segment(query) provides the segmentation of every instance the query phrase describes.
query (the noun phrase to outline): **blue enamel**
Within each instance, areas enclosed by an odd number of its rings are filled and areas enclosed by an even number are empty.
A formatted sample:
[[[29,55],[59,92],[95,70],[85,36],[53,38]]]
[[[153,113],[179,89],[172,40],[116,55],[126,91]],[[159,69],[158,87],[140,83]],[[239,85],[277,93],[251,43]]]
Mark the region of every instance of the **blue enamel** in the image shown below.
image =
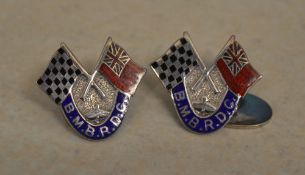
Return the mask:
[[[120,126],[125,116],[125,114],[127,110],[129,102],[129,97],[126,95],[120,92],[119,91],[116,100],[115,106],[110,116],[102,125],[96,126],[92,125],[83,119],[77,109],[74,103],[73,102],[71,95],[68,95],[62,104],[62,108],[65,114],[65,117],[70,125],[80,134],[85,137],[92,140],[98,140],[105,139],[112,135]]]
[[[239,98],[229,90],[225,96],[220,106],[213,114],[206,118],[202,118],[196,115],[192,109],[189,101],[187,97],[186,89],[185,88],[184,83],[180,83],[171,90],[171,95],[172,95],[175,106],[180,118],[184,125],[192,131],[197,133],[204,134],[213,132],[223,127],[230,119],[233,115],[235,109]]]

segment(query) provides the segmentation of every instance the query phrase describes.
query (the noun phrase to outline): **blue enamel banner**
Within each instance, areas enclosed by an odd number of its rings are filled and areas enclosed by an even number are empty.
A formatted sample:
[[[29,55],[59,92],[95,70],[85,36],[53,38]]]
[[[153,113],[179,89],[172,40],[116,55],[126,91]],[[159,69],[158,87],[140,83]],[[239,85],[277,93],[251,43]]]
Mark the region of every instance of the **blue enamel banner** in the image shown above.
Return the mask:
[[[80,134],[88,139],[97,140],[105,139],[111,135],[118,129],[121,124],[123,120],[128,107],[129,101],[129,96],[126,95],[121,92],[118,92],[116,99],[115,105],[111,114],[109,117],[102,125],[96,126],[93,125],[84,120],[80,113],[78,111],[74,103],[73,102],[71,95],[68,95],[62,104],[62,108],[65,114],[65,117],[71,126]]]
[[[216,111],[211,115],[209,117],[205,118],[200,117],[195,114],[192,109],[189,101],[187,97],[186,90],[184,85],[182,82],[171,90],[171,95],[172,95],[175,106],[180,118],[186,127],[190,129],[191,131],[204,134],[213,132],[223,127],[230,119],[233,115],[233,113],[236,108],[238,97],[228,90],[220,106],[217,111]]]

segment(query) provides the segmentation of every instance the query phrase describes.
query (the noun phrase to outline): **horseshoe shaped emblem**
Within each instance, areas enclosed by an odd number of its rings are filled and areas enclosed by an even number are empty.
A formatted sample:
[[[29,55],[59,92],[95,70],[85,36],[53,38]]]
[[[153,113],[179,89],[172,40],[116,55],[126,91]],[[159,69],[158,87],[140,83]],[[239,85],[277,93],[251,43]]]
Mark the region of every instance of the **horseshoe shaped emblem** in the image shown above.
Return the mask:
[[[208,68],[204,65],[192,43],[189,34],[185,32],[182,38],[178,40],[158,59],[151,64],[151,67],[161,81],[164,87],[169,91],[175,107],[180,119],[186,128],[196,133],[205,134],[213,132],[218,130],[227,124],[237,110],[238,103],[243,96],[247,93],[248,89],[260,79],[261,75],[252,67],[244,50],[239,43],[235,40],[235,36],[232,36],[216,58],[216,62]]]
[[[125,50],[109,38],[108,39],[101,54],[99,62],[96,67],[92,76],[83,68],[76,58],[65,44],[61,44],[61,46],[53,56],[46,70],[37,82],[39,86],[45,93],[61,107],[64,113],[64,117],[74,130],[82,136],[91,140],[101,140],[109,137],[119,128],[124,118],[128,108],[130,99],[144,75],[146,70],[133,62]]]

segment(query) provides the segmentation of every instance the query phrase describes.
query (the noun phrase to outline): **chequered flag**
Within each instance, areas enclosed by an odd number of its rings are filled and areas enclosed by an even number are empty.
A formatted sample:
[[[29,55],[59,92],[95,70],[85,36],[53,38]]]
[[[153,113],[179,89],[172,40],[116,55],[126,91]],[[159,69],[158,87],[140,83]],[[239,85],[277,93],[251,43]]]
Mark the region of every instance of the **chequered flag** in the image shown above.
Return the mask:
[[[82,73],[78,65],[73,59],[67,48],[65,46],[61,46],[53,56],[50,63],[49,64],[43,75],[39,78],[37,82],[41,89],[47,93],[57,104],[61,104],[69,92],[69,90],[73,83],[74,83],[77,76]]]
[[[151,66],[155,72],[162,82],[163,85],[169,90],[171,89],[183,81],[183,77],[189,73],[192,68],[198,64],[198,57],[194,52],[193,47],[188,39],[187,39],[183,37],[182,38],[175,42],[170,48],[163,56],[151,64]]]

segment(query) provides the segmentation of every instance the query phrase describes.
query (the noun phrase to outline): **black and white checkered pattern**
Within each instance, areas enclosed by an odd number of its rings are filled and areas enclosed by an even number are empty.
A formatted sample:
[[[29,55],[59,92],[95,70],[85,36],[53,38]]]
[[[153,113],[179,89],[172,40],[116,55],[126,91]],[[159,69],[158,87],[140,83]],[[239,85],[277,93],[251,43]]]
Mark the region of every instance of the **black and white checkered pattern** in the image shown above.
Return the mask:
[[[77,76],[82,73],[77,63],[74,61],[65,47],[66,46],[63,46],[57,50],[43,75],[39,78],[37,82],[41,89],[47,93],[57,104],[61,104],[67,95],[71,86],[74,83]]]
[[[187,39],[183,37],[173,44],[167,52],[160,58],[151,64],[151,66],[154,71],[162,82],[165,87],[169,90],[171,89],[183,81],[183,77],[188,74],[193,67],[198,65],[198,56],[195,54],[191,44]]]

